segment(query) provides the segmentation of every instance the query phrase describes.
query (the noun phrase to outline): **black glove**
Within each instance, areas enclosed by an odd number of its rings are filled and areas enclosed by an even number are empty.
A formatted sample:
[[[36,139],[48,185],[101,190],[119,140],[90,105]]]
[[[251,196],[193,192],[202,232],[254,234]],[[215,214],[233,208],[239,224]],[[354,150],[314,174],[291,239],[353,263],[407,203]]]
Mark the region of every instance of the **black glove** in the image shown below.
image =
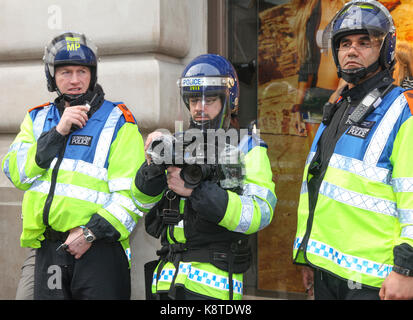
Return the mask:
[[[223,218],[225,214],[227,208],[228,202],[228,195],[227,191],[221,188],[216,182],[208,181],[202,181],[200,185],[194,189],[189,199],[191,203],[193,209],[204,219],[213,223],[218,224]]]
[[[160,175],[148,180],[145,177],[142,171],[149,166],[146,161],[141,165],[135,177],[135,184],[138,189],[143,193],[149,196],[156,196],[166,189],[167,185],[166,174]]]
[[[394,264],[401,267],[408,269],[413,270],[413,247],[406,243],[402,243],[401,245],[395,246],[393,251],[394,255]]]

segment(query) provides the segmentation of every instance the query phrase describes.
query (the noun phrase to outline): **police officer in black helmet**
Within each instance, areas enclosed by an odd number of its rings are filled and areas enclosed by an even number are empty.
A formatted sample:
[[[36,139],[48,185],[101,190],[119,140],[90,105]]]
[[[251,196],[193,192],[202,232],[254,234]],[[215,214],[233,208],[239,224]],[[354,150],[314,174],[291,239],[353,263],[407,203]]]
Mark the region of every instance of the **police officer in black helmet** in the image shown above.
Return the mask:
[[[339,76],[348,83],[336,103],[327,103],[324,107],[323,123],[318,132],[312,146],[307,163],[300,200],[297,233],[294,245],[294,263],[307,265],[303,270],[303,282],[307,291],[318,299],[413,299],[413,234],[411,230],[413,219],[410,195],[412,191],[407,182],[413,177],[411,168],[412,154],[401,151],[406,147],[404,141],[411,140],[412,109],[408,94],[401,88],[394,85],[392,77],[396,39],[393,20],[387,9],[376,0],[352,0],[338,12],[324,32],[325,47],[330,43]]]

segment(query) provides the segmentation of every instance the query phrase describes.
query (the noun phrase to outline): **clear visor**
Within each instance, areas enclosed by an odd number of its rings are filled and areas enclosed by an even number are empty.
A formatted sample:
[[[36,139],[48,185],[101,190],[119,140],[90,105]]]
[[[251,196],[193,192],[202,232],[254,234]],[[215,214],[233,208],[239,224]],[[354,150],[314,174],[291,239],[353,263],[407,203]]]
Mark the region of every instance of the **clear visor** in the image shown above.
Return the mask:
[[[359,30],[363,33],[367,34],[372,42],[378,42],[382,45],[385,35],[395,32],[395,29],[391,15],[384,6],[377,2],[374,6],[366,2],[361,1],[356,4],[350,3],[338,12],[324,30],[322,38],[322,49],[326,51],[331,47],[340,45],[337,43],[332,43],[333,37],[337,35],[355,34]]]
[[[55,67],[54,69],[56,55],[63,49],[65,49],[69,55],[73,52],[72,60],[86,61],[88,58],[82,50],[76,50],[82,46],[88,47],[93,53],[97,58],[97,47],[89,40],[82,34],[66,33],[64,35],[57,37],[52,41],[49,44],[45,49],[43,60],[45,64],[47,64],[52,77],[54,76]],[[70,55],[68,59],[70,61]]]
[[[178,81],[178,85],[183,104],[182,107],[188,109],[190,113],[190,128],[196,128],[206,133],[208,129],[214,129],[214,130],[222,128],[227,129],[229,125],[230,118],[229,95],[229,90],[233,83],[232,84],[233,78],[221,77],[192,77],[188,78],[182,78]]]

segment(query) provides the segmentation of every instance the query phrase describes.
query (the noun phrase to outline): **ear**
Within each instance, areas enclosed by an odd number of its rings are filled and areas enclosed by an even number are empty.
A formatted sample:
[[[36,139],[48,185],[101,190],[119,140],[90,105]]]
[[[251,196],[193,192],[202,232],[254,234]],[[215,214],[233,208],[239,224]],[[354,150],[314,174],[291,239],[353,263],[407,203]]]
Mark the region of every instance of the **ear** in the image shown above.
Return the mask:
[[[57,87],[55,82],[55,78],[51,76],[50,71],[47,64],[45,64],[45,71],[47,82],[47,87],[49,92],[53,92],[56,91]]]

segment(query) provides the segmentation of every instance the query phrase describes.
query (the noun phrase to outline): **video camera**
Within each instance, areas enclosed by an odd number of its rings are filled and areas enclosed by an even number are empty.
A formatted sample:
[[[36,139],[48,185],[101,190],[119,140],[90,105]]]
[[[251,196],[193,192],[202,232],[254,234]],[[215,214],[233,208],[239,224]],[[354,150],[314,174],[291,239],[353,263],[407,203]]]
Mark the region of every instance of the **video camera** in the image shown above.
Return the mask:
[[[166,169],[170,166],[174,166],[182,168],[180,175],[185,183],[185,187],[193,189],[197,187],[202,181],[209,180],[221,183],[221,187],[238,187],[242,182],[244,173],[243,162],[239,160],[239,152],[236,147],[233,147],[226,144],[220,147],[216,141],[215,137],[211,144],[204,133],[186,132],[180,132],[174,135],[165,134],[153,140],[148,148],[147,153],[151,158],[151,162],[149,166],[145,167],[142,172],[146,179],[148,180],[165,173]],[[235,162],[233,159],[236,152]],[[233,161],[230,164],[229,160]]]

